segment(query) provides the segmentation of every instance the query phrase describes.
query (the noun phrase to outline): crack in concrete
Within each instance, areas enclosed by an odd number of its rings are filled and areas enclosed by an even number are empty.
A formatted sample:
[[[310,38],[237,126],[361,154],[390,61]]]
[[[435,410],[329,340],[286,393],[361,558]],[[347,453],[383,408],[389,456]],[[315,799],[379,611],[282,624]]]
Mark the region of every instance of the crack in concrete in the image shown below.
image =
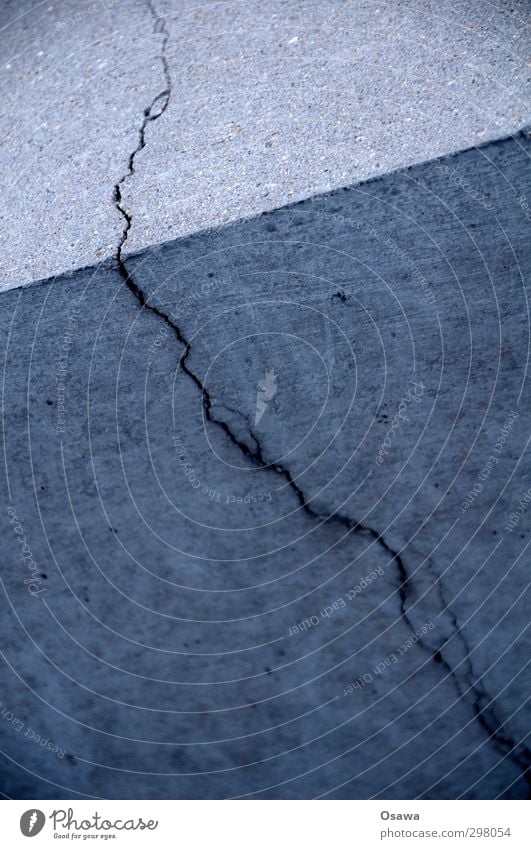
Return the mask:
[[[338,513],[322,514],[311,507],[303,491],[298,485],[287,468],[275,463],[268,463],[264,457],[258,439],[249,426],[249,431],[257,447],[254,451],[234,434],[226,422],[215,417],[212,412],[212,397],[195,373],[191,371],[186,362],[191,350],[191,345],[184,337],[179,327],[172,322],[170,317],[155,307],[148,304],[140,289],[142,305],[159,316],[170,326],[185,349],[179,364],[185,374],[190,377],[201,392],[204,411],[208,421],[221,428],[233,444],[237,446],[248,459],[264,470],[270,469],[285,478],[288,484],[294,491],[303,510],[314,519],[327,524],[337,522],[351,531],[368,537],[380,545],[396,566],[399,579],[398,589],[401,616],[413,634],[417,630],[407,611],[409,577],[401,553],[393,549],[379,532],[365,524]],[[438,584],[443,609],[448,610],[455,633],[464,647],[468,670],[466,681],[469,690],[474,696],[472,706],[476,719],[495,747],[501,754],[506,755],[519,767],[527,781],[531,783],[529,771],[529,752],[524,746],[525,759],[518,754],[516,744],[507,736],[492,704],[490,706],[490,719],[486,714],[486,709],[481,707],[482,701],[493,701],[475,679],[470,657],[470,650],[458,623],[456,614],[445,602],[440,577]],[[465,701],[466,686],[463,690],[456,672],[442,654],[447,639],[435,651],[419,638],[418,643],[422,650],[429,654],[432,660],[443,668],[451,678],[459,699]]]
[[[314,509],[287,468],[277,463],[268,463],[264,457],[259,441],[249,426],[249,431],[256,445],[254,450],[236,436],[224,420],[216,418],[212,411],[212,397],[197,375],[189,368],[187,361],[191,351],[191,345],[177,324],[173,322],[171,316],[149,302],[144,292],[128,271],[123,256],[123,250],[132,225],[132,215],[124,207],[121,187],[135,172],[135,157],[146,145],[146,130],[149,123],[158,119],[167,110],[173,86],[165,53],[169,36],[164,19],[157,14],[153,1],[149,0],[149,7],[155,22],[155,32],[164,33],[160,57],[166,86],[144,111],[144,119],[140,128],[137,146],[129,156],[127,171],[114,186],[114,201],[117,209],[126,222],[115,254],[121,277],[140,305],[159,317],[173,332],[184,349],[179,361],[179,367],[190,378],[200,391],[206,419],[211,423],[220,427],[231,442],[252,462],[265,470],[270,469],[284,478],[295,493],[300,504],[305,513],[324,524],[339,523],[349,531],[366,536],[379,545],[387,553],[397,569],[399,581],[398,589],[401,617],[414,634],[415,627],[407,612],[408,591],[410,580],[401,553],[393,549],[379,532],[367,525],[336,512],[332,514],[323,514]],[[480,704],[489,697],[483,687],[479,687],[474,677],[469,648],[458,624],[455,612],[445,604],[444,591],[439,577],[438,583],[441,602],[449,612],[453,627],[464,648],[468,667],[467,682],[474,697],[473,708],[476,719],[495,747],[515,763],[529,782],[529,766],[516,752],[516,744],[505,734],[492,706],[489,720]],[[433,661],[444,668],[452,679],[459,699],[465,700],[457,675],[441,652],[448,639],[435,651],[419,638],[418,645],[430,655]]]
[[[521,770],[528,784],[531,785],[530,765],[531,761],[531,753],[527,746],[522,745],[522,756],[518,752],[516,743],[506,733],[502,722],[498,717],[494,700],[490,698],[479,678],[475,674],[470,655],[470,649],[458,622],[456,612],[449,606],[448,597],[441,576],[437,575],[436,582],[442,609],[447,611],[450,618],[453,631],[461,643],[465,657],[466,672],[464,675],[468,690],[473,695],[472,707],[478,722],[500,753],[509,757]],[[457,676],[453,674],[450,666],[443,656],[442,650],[449,640],[445,640],[436,652],[439,657],[438,661],[453,677],[456,690],[459,698],[463,699],[466,693],[461,690]],[[487,701],[486,707],[481,706]]]
[[[191,344],[187,341],[179,327],[172,322],[170,316],[148,302],[142,290],[126,272],[129,282],[129,287],[134,293],[141,305],[161,318],[174,332],[178,340],[185,348],[179,362],[181,369],[194,383],[201,393],[206,420],[220,427],[232,443],[252,462],[264,470],[270,469],[285,478],[290,488],[294,491],[303,510],[314,519],[326,524],[339,523],[350,531],[364,535],[380,545],[396,566],[399,579],[398,589],[401,616],[413,634],[417,630],[407,611],[409,577],[401,554],[390,546],[382,535],[372,527],[339,513],[323,514],[313,509],[288,469],[276,463],[268,463],[264,457],[257,437],[250,431],[257,448],[253,450],[235,435],[225,421],[216,418],[212,412],[212,397],[197,375],[189,368],[186,362],[191,350]],[[472,706],[476,719],[495,747],[501,754],[506,755],[519,767],[529,784],[529,758],[526,762],[516,751],[516,743],[502,731],[504,725],[499,721],[494,707],[490,705],[490,720],[486,715],[486,710],[481,707],[482,700],[490,700],[485,690],[476,684],[470,658],[470,650],[459,627],[455,612],[449,608],[441,597],[442,604],[448,611],[456,634],[463,644],[469,669],[466,677],[468,688],[474,695]],[[417,643],[432,659],[446,671],[453,681],[458,698],[464,701],[466,691],[461,688],[457,674],[442,654],[447,639],[435,651],[420,638]],[[524,746],[524,753],[528,756],[528,751]]]
[[[148,124],[159,119],[166,110],[170,101],[172,89],[172,83],[167,60],[165,54],[169,37],[164,18],[159,16],[151,0],[149,0],[148,5],[155,22],[154,32],[163,34],[160,56],[166,87],[156,95],[149,106],[144,109],[144,118],[139,130],[137,146],[129,156],[128,169],[114,186],[114,204],[121,215],[125,220],[125,224],[116,254],[121,273],[126,283],[138,299],[138,293],[136,285],[131,279],[123,263],[123,250],[132,225],[132,214],[126,210],[123,204],[122,187],[125,182],[132,177],[135,172],[135,160],[137,155],[146,145],[146,131]]]
[[[407,612],[409,577],[401,554],[390,546],[382,535],[372,527],[339,513],[323,514],[313,508],[287,468],[275,463],[268,463],[264,457],[257,437],[251,432],[257,447],[254,451],[235,435],[226,422],[215,417],[212,412],[212,397],[197,375],[189,368],[186,362],[191,351],[191,344],[187,341],[179,327],[173,323],[169,315],[147,302],[145,294],[126,271],[130,286],[141,305],[161,318],[172,330],[185,349],[179,361],[180,368],[194,383],[201,393],[206,420],[220,427],[232,443],[252,462],[264,470],[270,469],[285,478],[290,488],[294,491],[303,510],[314,519],[326,524],[339,523],[350,531],[364,535],[379,544],[395,564],[399,578],[398,589],[401,617],[414,634],[416,629]],[[463,644],[469,669],[466,678],[467,687],[474,695],[472,706],[476,719],[495,747],[502,755],[507,755],[519,768],[529,783],[529,757],[526,762],[516,751],[516,744],[502,730],[504,725],[498,720],[494,706],[490,706],[490,720],[486,715],[486,710],[481,707],[482,700],[490,700],[485,690],[477,685],[470,660],[470,650],[459,627],[455,612],[449,608],[441,597],[442,604],[448,611],[456,634]],[[429,654],[432,660],[443,668],[452,679],[458,698],[465,701],[466,688],[462,689],[456,672],[442,654],[447,639],[435,651],[419,638],[418,643],[422,650]],[[525,747],[525,755],[529,754]]]

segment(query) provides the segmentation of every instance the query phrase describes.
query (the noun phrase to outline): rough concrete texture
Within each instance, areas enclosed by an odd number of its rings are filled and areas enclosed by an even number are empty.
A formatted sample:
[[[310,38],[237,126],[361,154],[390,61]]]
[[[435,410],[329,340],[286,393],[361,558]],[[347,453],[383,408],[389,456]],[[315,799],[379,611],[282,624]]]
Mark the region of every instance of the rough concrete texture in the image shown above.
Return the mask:
[[[61,0],[52,4],[2,1],[3,25],[0,35],[3,60],[1,71],[1,104],[2,146],[0,150],[2,181],[0,287],[7,288],[93,263],[114,253],[123,226],[113,204],[113,188],[137,142],[139,124],[144,106],[154,98],[160,89],[160,55],[162,36],[154,31],[154,17],[147,4],[120,0],[89,3]]]
[[[176,241],[126,259],[2,295],[4,436],[2,544],[6,566],[2,579],[2,671],[0,741],[4,771],[2,793],[19,798],[417,798],[522,798],[527,794],[526,613],[524,606],[531,515],[528,410],[529,317],[526,284],[530,266],[528,170],[530,139],[520,136],[329,194],[221,230]]]
[[[93,263],[114,254],[122,225],[113,203],[115,184],[129,173],[129,156],[136,148],[146,109],[169,87],[172,94],[160,119],[150,124],[134,175],[123,186],[124,206],[135,220],[124,253],[277,207],[292,201],[513,132],[525,124],[529,104],[528,2],[487,4],[480,0],[333,2],[326,0],[199,3],[191,0],[159,0],[143,3],[130,0],[59,1],[49,4],[4,1],[3,54],[7,57],[2,69],[3,202],[0,218],[3,245],[0,287],[7,288]]]

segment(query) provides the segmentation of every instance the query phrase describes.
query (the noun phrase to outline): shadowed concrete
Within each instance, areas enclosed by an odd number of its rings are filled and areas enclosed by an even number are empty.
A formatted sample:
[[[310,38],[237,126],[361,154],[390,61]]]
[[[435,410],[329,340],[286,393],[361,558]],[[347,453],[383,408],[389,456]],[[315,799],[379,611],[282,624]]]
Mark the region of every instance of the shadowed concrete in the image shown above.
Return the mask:
[[[124,253],[279,207],[290,202],[517,131],[529,116],[528,4],[522,1],[494,6],[481,0],[395,3],[385,0],[342,2],[221,2],[104,0],[43,3],[5,1],[1,39],[5,61],[1,70],[3,203],[0,212],[0,234],[3,238],[0,288],[9,288],[91,264],[116,254],[123,223],[114,203],[115,187],[122,179],[123,206],[134,219]],[[129,172],[130,155],[138,149],[134,174]],[[140,140],[148,109],[153,117]]]
[[[2,579],[2,793],[20,798],[220,798],[251,795],[260,798],[493,798],[526,796],[525,631],[526,555],[529,540],[527,426],[529,326],[525,282],[529,269],[528,136],[518,137],[309,200],[215,232],[178,240],[129,258],[3,294],[5,464],[2,533],[6,567]],[[60,750],[55,753],[35,740],[36,734]]]

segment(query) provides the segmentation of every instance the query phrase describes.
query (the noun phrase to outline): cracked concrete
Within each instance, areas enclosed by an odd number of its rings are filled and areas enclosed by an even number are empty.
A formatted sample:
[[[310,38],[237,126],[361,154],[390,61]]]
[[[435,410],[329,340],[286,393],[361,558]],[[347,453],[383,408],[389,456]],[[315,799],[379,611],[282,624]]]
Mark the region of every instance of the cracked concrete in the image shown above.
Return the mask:
[[[528,793],[525,696],[528,525],[508,532],[506,519],[529,482],[527,406],[529,338],[526,273],[529,266],[528,133],[509,139],[267,213],[250,221],[123,256],[137,216],[124,204],[116,261],[3,295],[5,501],[14,506],[38,566],[42,594],[30,595],[9,516],[2,529],[10,566],[2,580],[2,621],[6,624],[2,700],[9,711],[68,752],[60,761],[0,722],[5,794],[20,797],[253,798],[522,798]],[[120,206],[143,150],[141,129],[115,200]],[[276,387],[256,424],[257,385],[273,370]],[[373,571],[378,577],[342,605],[332,606]],[[168,114],[145,112],[150,140]],[[308,621],[319,610],[319,623],[293,634],[293,623]],[[434,626],[403,653],[401,649],[428,622]],[[403,401],[411,384],[418,386],[417,400]],[[365,678],[365,684],[344,695],[348,683]]]
[[[155,31],[152,11],[147,3],[133,3],[128,0],[97,0],[93,3],[59,0],[50,5],[18,2],[3,2],[2,38],[2,146],[0,154],[3,204],[0,213],[0,229],[3,247],[0,276],[0,288],[8,288],[92,264],[113,255],[123,226],[113,204],[112,190],[136,142],[141,112],[160,89],[160,66],[161,34]]]
[[[263,212],[308,196],[517,131],[527,122],[529,95],[527,5],[524,1],[487,9],[480,0],[461,2],[314,2],[177,3],[169,0],[135,3],[130,0],[58,1],[49,6],[25,2],[6,2],[2,35],[6,60],[2,69],[3,201],[0,222],[3,245],[0,285],[4,290],[113,257],[124,226],[115,206],[114,188],[125,172],[147,109],[172,76],[175,93],[159,120],[148,123],[148,145],[138,150],[138,166],[121,187],[123,206],[134,218],[123,256],[147,246]]]

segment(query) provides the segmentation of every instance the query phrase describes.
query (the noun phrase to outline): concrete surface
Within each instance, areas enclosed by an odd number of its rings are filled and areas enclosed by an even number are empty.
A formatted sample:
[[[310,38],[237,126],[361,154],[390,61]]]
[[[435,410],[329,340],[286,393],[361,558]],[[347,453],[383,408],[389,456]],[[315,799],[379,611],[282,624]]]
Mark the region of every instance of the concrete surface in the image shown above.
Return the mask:
[[[96,262],[114,253],[123,227],[113,203],[112,188],[137,142],[139,117],[145,102],[149,102],[160,89],[160,35],[153,32],[153,18],[146,4],[119,1],[110,3],[57,2],[51,3],[3,2],[1,41],[2,62],[2,145],[0,153],[3,204],[0,213],[0,231],[2,243],[1,287],[9,287]]]
[[[332,193],[233,226],[149,249],[121,264],[112,263],[2,294],[4,436],[2,548],[5,556],[0,603],[3,635],[0,738],[3,795],[21,798],[314,798],[525,798],[528,761],[525,668],[529,658],[525,601],[531,515],[528,411],[530,219],[528,172],[530,139],[521,136]]]
[[[115,187],[121,179],[124,207],[133,219],[123,253],[262,212],[308,196],[519,130],[529,118],[528,2],[490,4],[478,0],[335,2],[202,2],[157,0],[153,3],[130,0],[55,0],[49,3],[3,1],[1,90],[2,130],[1,288],[9,288],[95,263],[116,253],[124,223],[115,205]],[[146,127],[145,142],[130,173],[130,155],[137,149],[146,109],[170,84],[171,96],[164,112]]]

